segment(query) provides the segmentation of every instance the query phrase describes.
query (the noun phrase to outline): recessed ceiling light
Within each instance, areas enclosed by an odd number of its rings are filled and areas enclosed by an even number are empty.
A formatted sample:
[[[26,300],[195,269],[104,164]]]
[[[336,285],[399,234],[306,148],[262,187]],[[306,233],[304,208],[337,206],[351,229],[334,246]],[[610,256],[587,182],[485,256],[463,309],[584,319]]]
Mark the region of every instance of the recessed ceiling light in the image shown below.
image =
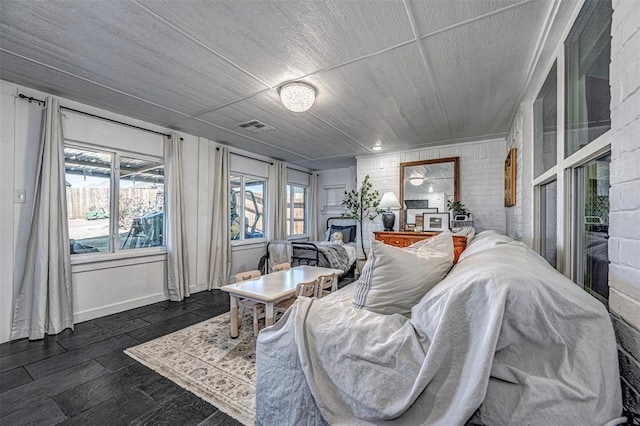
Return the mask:
[[[412,176],[408,179],[411,185],[416,186],[418,186],[422,184],[424,180],[424,177],[421,175],[416,175]]]

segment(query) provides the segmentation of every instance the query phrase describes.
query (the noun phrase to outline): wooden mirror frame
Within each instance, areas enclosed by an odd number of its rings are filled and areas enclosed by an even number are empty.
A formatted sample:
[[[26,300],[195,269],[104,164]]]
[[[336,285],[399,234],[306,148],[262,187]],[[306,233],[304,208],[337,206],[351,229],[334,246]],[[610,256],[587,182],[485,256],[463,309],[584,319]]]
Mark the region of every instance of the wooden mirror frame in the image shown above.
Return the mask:
[[[400,170],[399,201],[401,206],[399,215],[399,230],[404,231],[404,216],[403,212],[404,208],[404,179],[405,167],[452,162],[454,166],[454,201],[459,201],[459,168],[460,161],[459,157],[447,157],[449,158],[444,158],[429,160],[425,160],[401,163],[400,164]]]

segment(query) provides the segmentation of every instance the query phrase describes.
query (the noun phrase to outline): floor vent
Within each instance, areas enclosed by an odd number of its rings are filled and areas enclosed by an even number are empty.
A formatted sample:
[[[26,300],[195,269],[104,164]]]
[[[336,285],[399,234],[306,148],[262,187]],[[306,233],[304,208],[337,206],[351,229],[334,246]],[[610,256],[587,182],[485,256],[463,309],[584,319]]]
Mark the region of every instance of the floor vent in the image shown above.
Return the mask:
[[[264,133],[275,129],[275,128],[257,120],[253,120],[238,124],[239,127],[254,133]]]

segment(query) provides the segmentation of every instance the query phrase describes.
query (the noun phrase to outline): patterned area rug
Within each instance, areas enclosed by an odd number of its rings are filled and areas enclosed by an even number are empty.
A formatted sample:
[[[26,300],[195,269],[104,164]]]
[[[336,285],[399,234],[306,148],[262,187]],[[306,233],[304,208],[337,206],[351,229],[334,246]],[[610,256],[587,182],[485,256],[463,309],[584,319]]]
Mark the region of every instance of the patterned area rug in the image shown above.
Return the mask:
[[[230,322],[229,312],[184,329],[126,350],[126,354],[215,406],[222,411],[246,425],[253,425],[255,421],[255,354],[256,340],[253,336],[251,321],[245,316],[238,339],[229,338]]]

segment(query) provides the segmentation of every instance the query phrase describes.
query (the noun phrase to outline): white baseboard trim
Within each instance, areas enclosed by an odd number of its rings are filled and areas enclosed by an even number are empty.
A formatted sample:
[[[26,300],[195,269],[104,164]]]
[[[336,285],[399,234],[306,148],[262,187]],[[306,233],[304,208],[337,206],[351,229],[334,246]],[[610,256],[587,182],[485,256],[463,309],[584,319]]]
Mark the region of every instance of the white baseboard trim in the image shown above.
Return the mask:
[[[74,324],[94,319],[113,314],[163,301],[168,299],[168,295],[164,292],[148,296],[146,296],[96,308],[74,313]],[[190,293],[194,294],[208,289],[208,283],[202,283],[194,286],[190,286]]]
[[[117,313],[151,304],[162,301],[167,300],[168,296],[163,292],[152,295],[120,302],[113,304],[74,313],[74,324]]]
[[[208,290],[208,284],[206,283],[202,283],[204,284],[198,284],[194,286],[190,286],[190,293],[192,294],[207,290]]]

